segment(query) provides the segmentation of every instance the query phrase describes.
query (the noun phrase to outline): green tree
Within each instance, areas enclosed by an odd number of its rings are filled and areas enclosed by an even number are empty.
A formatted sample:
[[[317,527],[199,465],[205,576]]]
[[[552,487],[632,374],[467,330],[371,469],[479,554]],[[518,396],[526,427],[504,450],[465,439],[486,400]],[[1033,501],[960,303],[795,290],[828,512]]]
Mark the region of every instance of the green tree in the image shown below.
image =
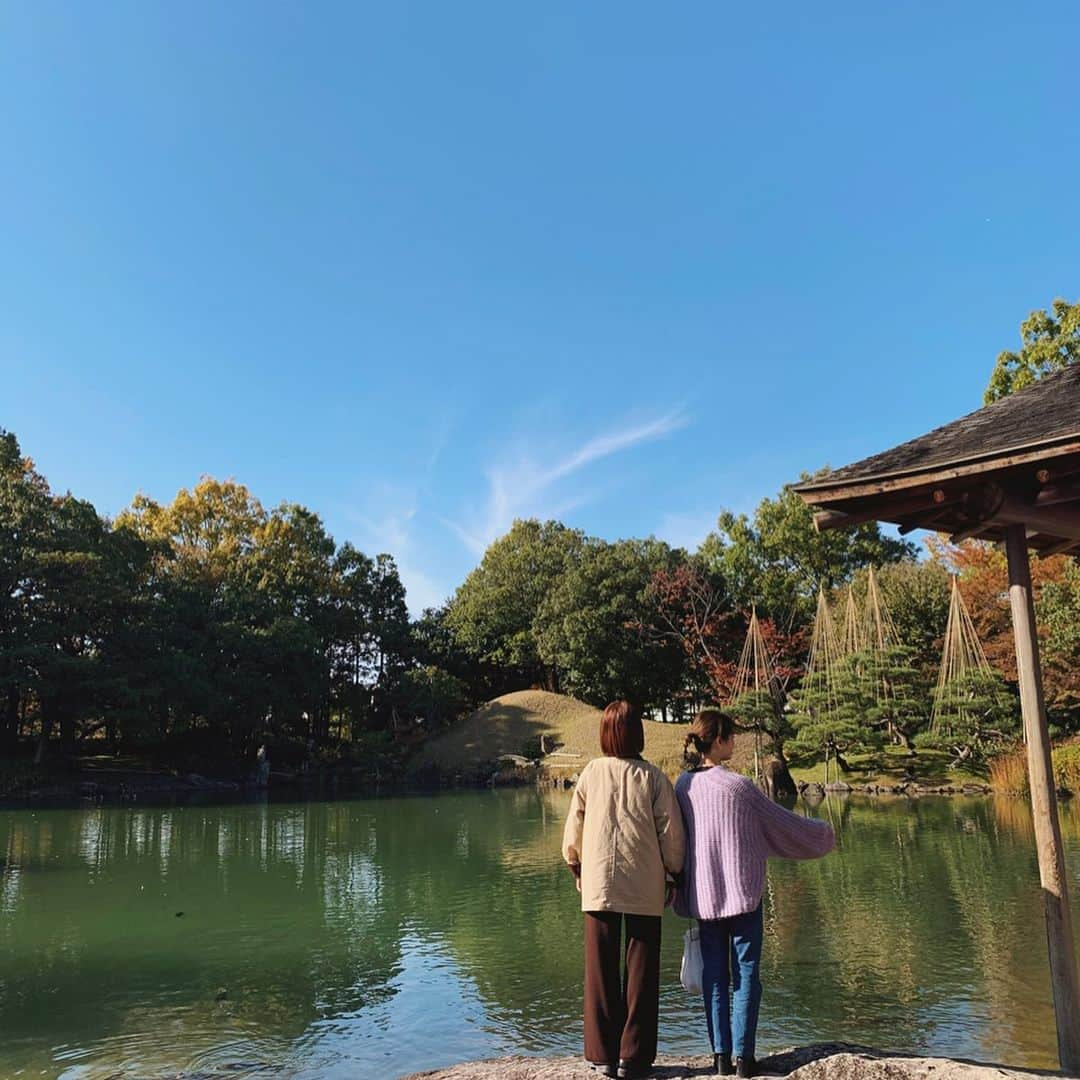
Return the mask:
[[[664,705],[683,683],[687,658],[675,641],[659,639],[648,632],[652,582],[657,571],[670,571],[685,555],[656,540],[627,540],[611,543],[592,538],[586,541],[576,560],[563,573],[540,606],[535,625],[540,657],[549,668],[559,671],[564,688],[579,698],[600,706],[623,696],[644,705]]]
[[[1040,628],[1044,630],[1042,658],[1046,674],[1047,706],[1051,722],[1060,734],[1080,730],[1080,564],[1072,558],[1064,560],[1060,576],[1045,582],[1038,596],[1036,610]]]
[[[805,752],[823,755],[827,777],[830,760],[834,760],[846,771],[848,767],[843,755],[880,749],[882,742],[879,706],[879,670],[871,654],[859,652],[842,658],[825,677],[808,681],[790,696],[791,721],[796,734],[793,745]]]
[[[467,703],[474,706],[498,694],[500,671],[489,663],[482,662],[471,655],[459,644],[448,622],[448,607],[428,608],[411,625],[412,642],[411,651],[417,665],[439,668],[460,681],[464,687]]]
[[[557,689],[557,671],[541,657],[535,625],[536,613],[580,555],[584,544],[583,534],[554,521],[515,520],[509,532],[489,546],[477,568],[473,570],[458,589],[449,606],[445,620],[459,645],[477,660],[504,668],[507,688],[519,687],[541,679],[550,689]]]
[[[1034,310],[1020,326],[1022,344],[1019,352],[1005,350],[1000,353],[984,395],[984,402],[989,404],[1028,386],[1040,379],[1080,360],[1080,302],[1071,304],[1059,297],[1052,302],[1051,311]]]
[[[35,555],[47,542],[52,497],[46,481],[34,468],[30,460],[23,457],[15,435],[0,429],[0,744],[13,744],[17,738],[34,677],[30,662],[33,645],[32,631]]]
[[[912,651],[911,661],[919,668],[935,672],[940,662],[942,637],[948,615],[950,588],[949,573],[936,561],[924,560],[916,562],[901,562],[883,567],[878,573],[878,580],[883,598],[899,640]]]
[[[467,705],[467,689],[463,681],[435,665],[424,665],[407,670],[402,677],[402,694],[407,715],[422,718],[429,732],[444,727],[458,717]]]
[[[953,768],[963,764],[981,766],[991,757],[1014,744],[1020,732],[1017,698],[1009,690],[1002,676],[996,670],[973,668],[934,691],[935,712],[931,728],[917,738],[917,745],[947,750],[953,754]]]
[[[848,582],[859,568],[914,559],[915,549],[912,544],[883,535],[877,523],[866,523],[847,529],[816,531],[811,510],[789,484],[775,499],[763,499],[751,518],[725,511],[719,517],[718,528],[705,539],[700,552],[707,565],[726,580],[736,607],[748,610],[755,603],[761,615],[772,620],[781,630],[798,629],[812,620],[819,586],[830,588]],[[805,473],[802,480],[813,478]]]
[[[404,589],[394,559],[384,554],[371,559],[346,542],[339,550],[334,561],[335,586],[334,597],[335,620],[331,678],[333,709],[342,721],[341,727],[355,734],[364,729],[392,729],[399,718],[396,713],[401,700],[401,682],[410,661],[412,646]]]

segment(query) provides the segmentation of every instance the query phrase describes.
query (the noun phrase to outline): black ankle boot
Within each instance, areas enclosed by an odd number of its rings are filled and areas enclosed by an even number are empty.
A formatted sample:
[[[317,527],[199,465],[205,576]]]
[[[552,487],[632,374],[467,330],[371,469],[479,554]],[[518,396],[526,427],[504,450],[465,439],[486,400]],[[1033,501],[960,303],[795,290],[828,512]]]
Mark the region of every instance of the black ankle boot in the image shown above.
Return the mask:
[[[714,1071],[716,1075],[723,1076],[731,1076],[733,1073],[732,1058],[730,1054],[722,1054],[714,1054]]]
[[[735,1061],[736,1076],[742,1080],[745,1078],[750,1078],[754,1076],[756,1063],[754,1057],[737,1057]]]

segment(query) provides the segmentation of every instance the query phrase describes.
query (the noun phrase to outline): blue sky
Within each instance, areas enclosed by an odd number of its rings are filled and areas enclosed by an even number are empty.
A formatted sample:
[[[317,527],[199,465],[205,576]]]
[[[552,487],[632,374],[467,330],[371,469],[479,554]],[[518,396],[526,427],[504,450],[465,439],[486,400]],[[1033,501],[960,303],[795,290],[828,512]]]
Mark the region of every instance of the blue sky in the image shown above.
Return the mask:
[[[290,499],[317,509],[336,538],[397,556],[414,611],[449,594],[514,516],[552,515],[605,538],[652,534],[693,546],[725,507],[746,511],[805,469],[846,463],[977,407],[997,351],[1017,345],[1019,321],[1057,296],[1079,297],[1075,206],[1080,170],[1075,74],[1080,8],[1071,3],[672,5],[581,3],[61,4],[8,0],[0,17],[0,417],[58,490],[69,488],[114,515],[140,490],[164,501],[205,474],[240,479],[267,505]]]

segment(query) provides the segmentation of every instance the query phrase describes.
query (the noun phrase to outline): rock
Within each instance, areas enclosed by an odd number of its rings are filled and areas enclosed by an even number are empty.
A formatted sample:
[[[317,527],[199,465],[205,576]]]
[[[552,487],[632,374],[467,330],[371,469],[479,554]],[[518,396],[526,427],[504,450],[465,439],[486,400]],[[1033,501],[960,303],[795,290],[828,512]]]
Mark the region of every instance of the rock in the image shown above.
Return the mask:
[[[1032,1080],[1040,1074],[993,1065],[891,1053],[840,1043],[828,1043],[788,1050],[758,1061],[758,1075],[762,1077],[786,1077],[790,1080],[951,1080]],[[468,1063],[430,1072],[414,1074],[404,1080],[517,1080],[584,1080],[597,1076],[581,1058],[531,1058],[517,1056],[493,1060]],[[681,1058],[661,1056],[652,1075],[660,1080],[677,1080],[711,1073],[712,1057]]]
[[[828,792],[848,793],[853,790],[851,785],[843,781],[836,781],[826,785],[824,790]]]
[[[801,793],[805,796],[810,796],[823,797],[825,793],[825,788],[819,783],[815,782],[811,782],[804,785],[801,789]]]

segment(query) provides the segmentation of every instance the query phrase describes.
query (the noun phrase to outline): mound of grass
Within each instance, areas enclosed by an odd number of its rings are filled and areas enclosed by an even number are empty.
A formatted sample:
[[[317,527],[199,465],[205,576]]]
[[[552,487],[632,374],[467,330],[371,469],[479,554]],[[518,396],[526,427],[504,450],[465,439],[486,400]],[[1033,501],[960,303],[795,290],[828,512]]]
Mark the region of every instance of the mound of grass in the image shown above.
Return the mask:
[[[527,690],[507,694],[486,703],[446,733],[424,745],[410,766],[413,775],[436,770],[444,777],[472,779],[504,757],[516,755],[541,760],[542,771],[554,777],[569,777],[579,772],[588,761],[601,755],[599,740],[600,710],[571,697],[539,690]],[[687,725],[645,721],[645,757],[674,778],[683,769],[683,743]],[[733,767],[740,769],[752,765],[753,741],[751,736],[738,736]],[[541,758],[540,747],[542,735],[548,752]]]

